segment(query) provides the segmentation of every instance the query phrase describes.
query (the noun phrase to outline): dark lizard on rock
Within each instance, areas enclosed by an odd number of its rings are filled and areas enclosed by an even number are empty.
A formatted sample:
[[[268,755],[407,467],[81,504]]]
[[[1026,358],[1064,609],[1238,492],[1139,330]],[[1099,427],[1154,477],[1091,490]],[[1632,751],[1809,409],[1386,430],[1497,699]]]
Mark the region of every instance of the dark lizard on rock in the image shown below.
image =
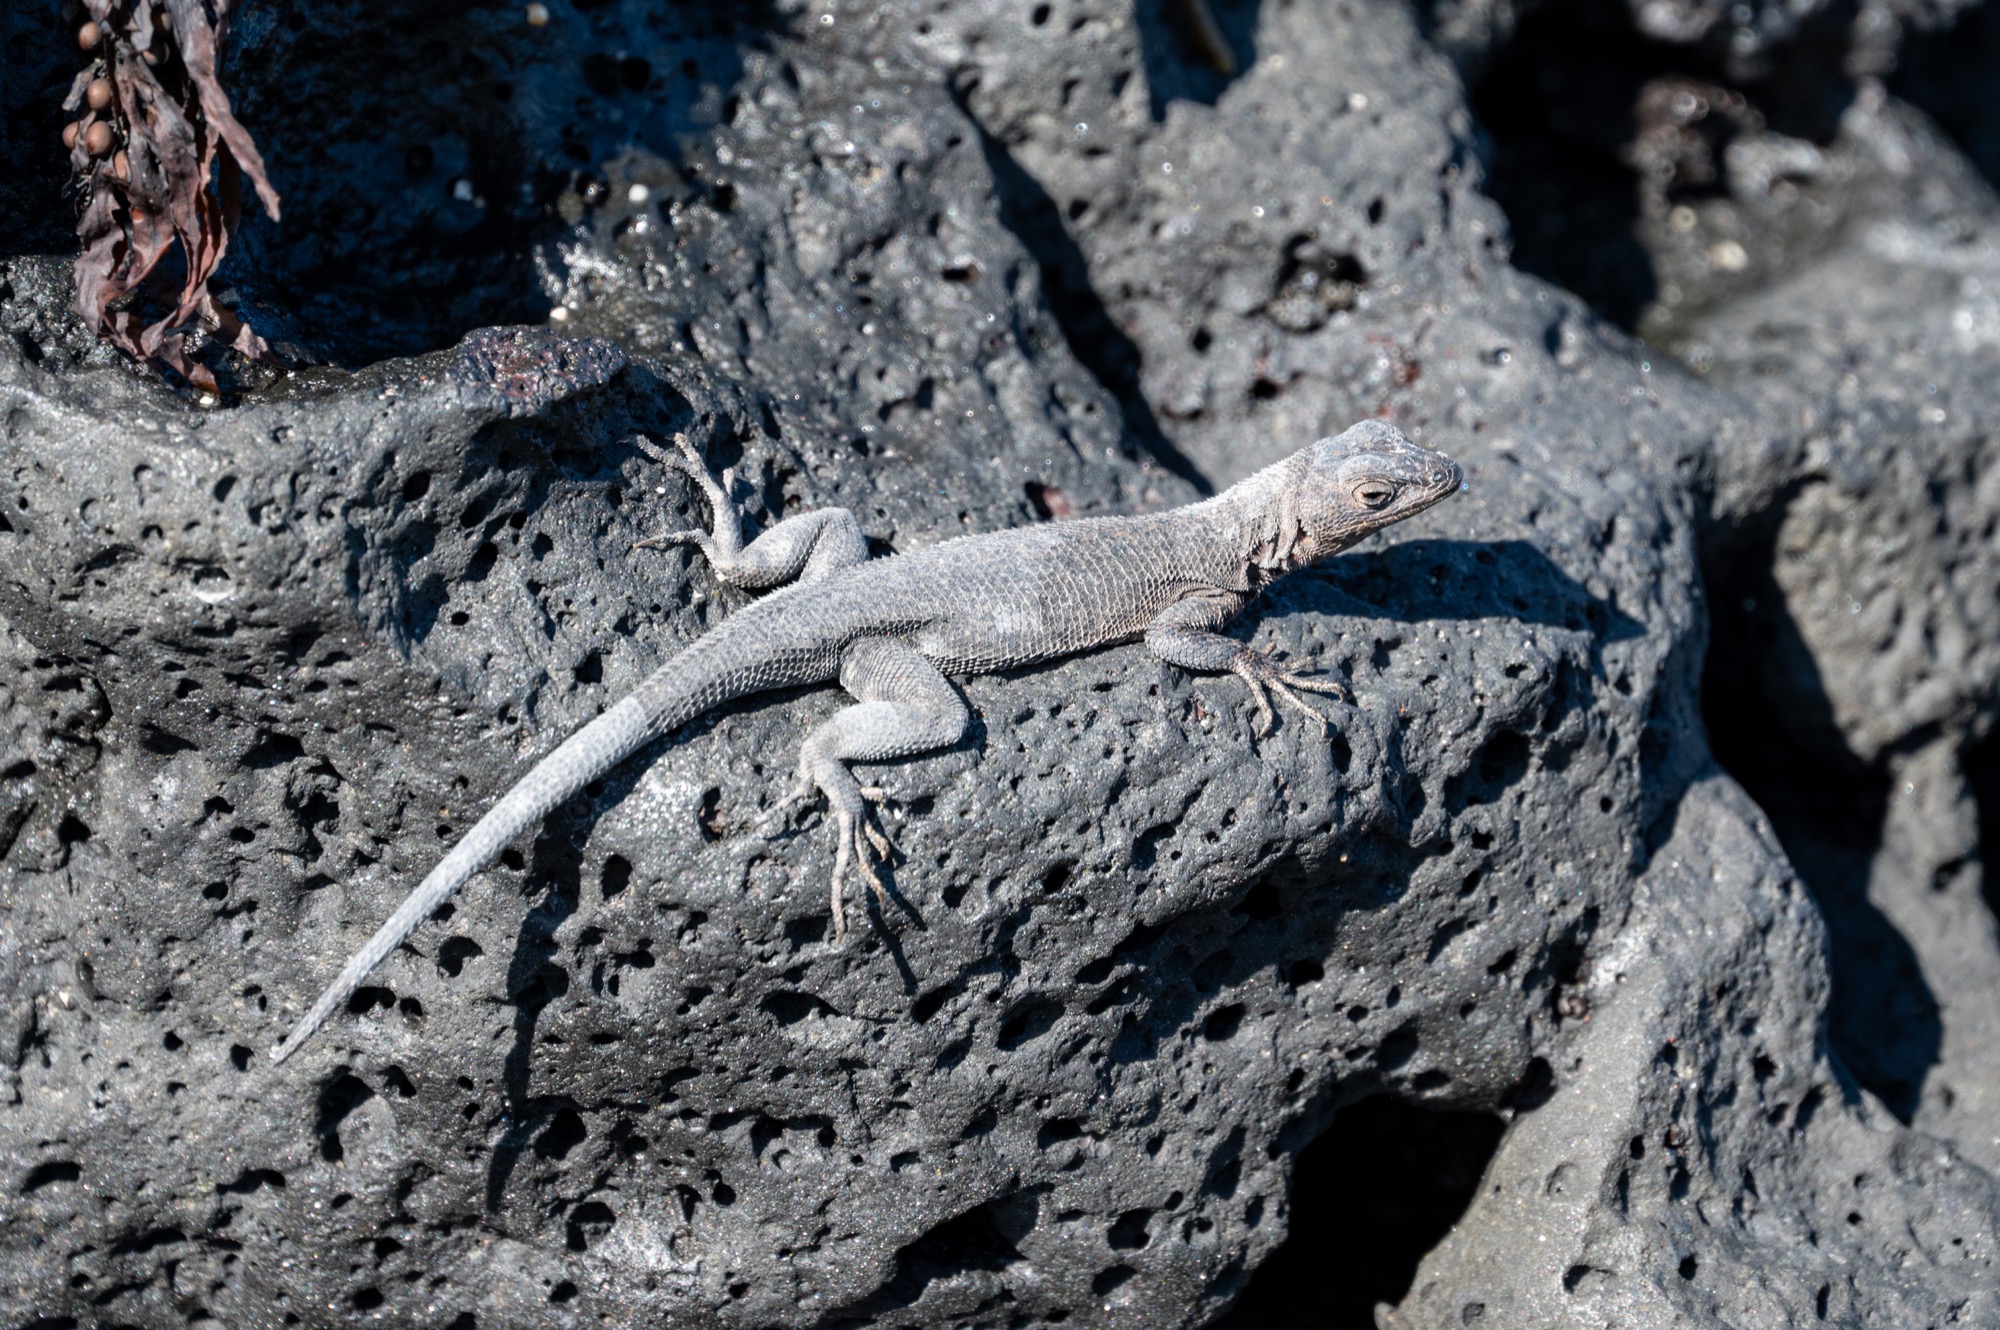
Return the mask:
[[[967,728],[971,713],[948,677],[998,672],[1141,638],[1160,659],[1190,670],[1236,673],[1250,688],[1264,733],[1274,724],[1270,695],[1327,725],[1297,692],[1340,693],[1341,688],[1218,632],[1266,585],[1437,503],[1463,485],[1457,464],[1373,420],[1312,445],[1205,500],[1162,513],[1077,520],[959,538],[906,554],[870,561],[860,523],[844,508],[787,517],[746,546],[726,484],[713,478],[683,437],[678,457],[639,439],[648,455],[683,470],[705,491],[714,530],[681,532],[643,545],[695,544],[722,579],[747,590],[779,587],[692,644],[534,766],[434,868],[272,1052],[273,1062],[285,1060],[358,987],[365,976],[468,879],[560,804],[640,747],[734,698],[837,680],[857,701],[811,731],[799,752],[801,793],[817,788],[830,804],[837,835],[831,889],[836,942],[844,936],[843,886],[851,869],[883,893],[868,851],[887,855],[889,844],[869,818],[868,798],[847,764],[903,758],[955,744]]]

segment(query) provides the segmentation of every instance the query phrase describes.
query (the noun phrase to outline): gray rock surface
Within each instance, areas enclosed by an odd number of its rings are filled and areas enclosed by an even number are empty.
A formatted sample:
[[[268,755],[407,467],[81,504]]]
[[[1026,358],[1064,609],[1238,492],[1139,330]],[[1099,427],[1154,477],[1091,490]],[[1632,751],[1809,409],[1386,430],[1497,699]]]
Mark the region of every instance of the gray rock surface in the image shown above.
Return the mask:
[[[25,255],[0,267],[0,835],[0,1048],[0,1307],[18,1324],[855,1325],[1348,1325],[1450,1327],[1996,1324],[2000,954],[1978,860],[2000,652],[1988,302],[2000,286],[1991,194],[1917,114],[1872,84],[1773,194],[1771,114],[1686,241],[1669,190],[1635,250],[1706,286],[1651,323],[1652,350],[1508,261],[1526,190],[1481,138],[1458,71],[1510,68],[1505,19],[1475,60],[1397,5],[1214,4],[1241,74],[1221,73],[1172,5],[1070,2],[701,13],[559,2],[542,30],[509,9],[328,15],[277,0],[246,9],[235,87],[300,230],[249,229],[232,270],[243,303],[311,357],[450,347],[352,370],[320,365],[207,410],[117,366],[75,333],[60,265]],[[1268,597],[1243,631],[1351,683],[1334,740],[1293,724],[1257,741],[1235,681],[1184,677],[1134,646],[965,686],[980,724],[960,749],[880,772],[895,797],[896,902],[834,949],[823,899],[831,848],[814,816],[772,841],[751,836],[829,691],[734,706],[654,746],[481,878],[291,1064],[260,1055],[469,818],[549,746],[739,602],[688,555],[629,549],[702,511],[625,440],[683,428],[749,479],[763,513],[844,503],[887,552],[967,530],[1172,504],[1369,414],[1459,458],[1474,491]],[[1381,1211],[1404,1177],[1306,1195],[1304,1156],[1391,1099],[1476,1141],[1485,1172],[1420,1243],[1379,1264],[1309,1241],[1309,1207]],[[397,174],[349,166],[393,95]]]

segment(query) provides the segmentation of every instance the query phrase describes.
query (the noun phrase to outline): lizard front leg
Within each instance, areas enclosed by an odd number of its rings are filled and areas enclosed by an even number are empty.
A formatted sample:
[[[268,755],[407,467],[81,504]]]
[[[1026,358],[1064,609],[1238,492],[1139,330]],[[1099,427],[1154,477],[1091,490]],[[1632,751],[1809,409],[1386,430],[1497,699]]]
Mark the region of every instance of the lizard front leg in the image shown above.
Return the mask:
[[[946,747],[960,740],[971,718],[963,699],[938,669],[907,643],[890,639],[865,639],[849,646],[842,658],[839,681],[858,701],[815,728],[801,747],[799,773],[825,794],[836,822],[838,844],[830,888],[836,942],[844,940],[844,883],[850,868],[860,873],[886,905],[886,891],[869,856],[870,847],[885,857],[891,847],[871,821],[865,793],[846,765],[854,761],[885,761]]]
[[[1346,692],[1338,683],[1281,663],[1272,653],[1255,649],[1217,632],[1241,609],[1245,598],[1231,592],[1220,591],[1180,599],[1156,616],[1144,636],[1147,646],[1161,659],[1189,670],[1234,673],[1250,686],[1259,713],[1259,735],[1268,734],[1276,723],[1270,693],[1312,718],[1324,734],[1329,730],[1329,719],[1298,695],[1295,690],[1340,696]]]
[[[746,544],[741,540],[742,518],[730,496],[734,474],[726,471],[720,479],[713,476],[684,434],[674,435],[677,452],[668,452],[641,435],[634,438],[640,449],[655,460],[689,477],[702,490],[711,510],[711,531],[694,529],[636,542],[634,548],[659,548],[682,544],[698,545],[720,578],[745,590],[763,590],[794,581],[807,583],[868,560],[867,544],[857,519],[847,509],[824,509],[788,517]]]

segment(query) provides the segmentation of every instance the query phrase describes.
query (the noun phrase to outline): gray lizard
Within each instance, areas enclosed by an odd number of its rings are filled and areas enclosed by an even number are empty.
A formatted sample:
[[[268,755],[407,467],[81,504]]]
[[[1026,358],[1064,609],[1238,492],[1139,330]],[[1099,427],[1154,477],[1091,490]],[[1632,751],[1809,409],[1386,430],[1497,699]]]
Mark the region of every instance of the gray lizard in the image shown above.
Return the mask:
[[[1251,689],[1263,734],[1274,724],[1271,694],[1326,727],[1327,721],[1298,694],[1344,691],[1219,632],[1264,586],[1441,501],[1464,483],[1457,464],[1373,420],[1312,445],[1203,501],[1158,514],[1076,520],[954,539],[908,554],[870,561],[860,523],[844,508],[815,511],[784,519],[747,545],[728,491],[680,436],[678,457],[639,439],[647,454],[688,474],[706,494],[714,530],[681,532],[641,545],[697,544],[719,577],[745,590],[779,587],[692,644],[539,762],[476,823],[356,955],[272,1053],[274,1063],[286,1059],[425,918],[512,841],[593,780],[647,743],[734,698],[837,680],[857,700],[808,734],[798,760],[802,792],[824,794],[837,828],[831,891],[836,942],[844,936],[843,886],[851,869],[883,893],[869,850],[886,855],[889,844],[869,819],[868,798],[847,764],[897,759],[949,746],[964,735],[971,713],[948,677],[1003,671],[1141,638],[1159,658],[1188,670],[1236,673]]]

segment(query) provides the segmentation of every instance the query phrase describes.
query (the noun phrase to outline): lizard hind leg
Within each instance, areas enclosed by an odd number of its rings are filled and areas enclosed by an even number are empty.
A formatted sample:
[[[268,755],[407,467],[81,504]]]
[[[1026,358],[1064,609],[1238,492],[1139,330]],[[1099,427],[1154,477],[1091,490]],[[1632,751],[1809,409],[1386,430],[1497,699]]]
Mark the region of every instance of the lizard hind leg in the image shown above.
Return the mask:
[[[867,803],[881,791],[862,787],[848,768],[850,761],[884,762],[950,746],[963,736],[971,716],[961,696],[938,669],[905,642],[887,639],[866,639],[850,645],[841,658],[840,683],[858,700],[815,728],[801,747],[799,771],[826,796],[836,827],[835,863],[829,885],[836,943],[845,937],[844,887],[849,872],[858,873],[886,905],[886,892],[870,850],[885,861],[893,849],[874,821]]]
[[[798,514],[780,521],[746,544],[741,539],[742,517],[732,499],[733,473],[715,477],[683,433],[675,435],[676,452],[669,452],[642,436],[634,436],[637,446],[656,461],[687,476],[702,490],[711,510],[711,531],[687,530],[636,542],[634,548],[659,548],[691,543],[700,547],[718,576],[731,584],[749,590],[763,590],[795,581],[811,582],[868,560],[867,542],[857,519],[847,509],[829,508]]]

